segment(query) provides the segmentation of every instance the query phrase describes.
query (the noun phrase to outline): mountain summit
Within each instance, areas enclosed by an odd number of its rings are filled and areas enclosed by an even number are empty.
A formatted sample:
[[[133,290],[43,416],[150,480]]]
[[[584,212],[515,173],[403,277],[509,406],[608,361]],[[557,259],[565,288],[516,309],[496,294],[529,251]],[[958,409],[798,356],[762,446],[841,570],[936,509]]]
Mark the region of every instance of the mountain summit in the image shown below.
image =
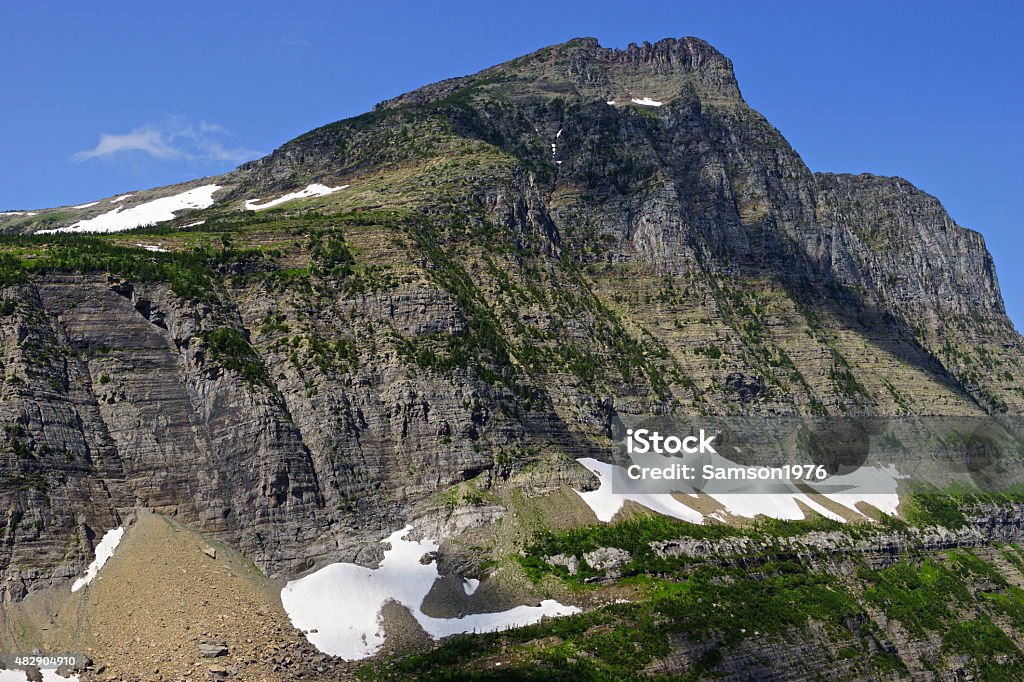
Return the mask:
[[[411,104],[423,104],[444,99],[466,88],[479,87],[515,99],[543,94],[556,98],[579,100],[617,101],[626,104],[635,98],[670,101],[688,91],[698,93],[704,99],[738,100],[740,96],[731,61],[706,42],[691,37],[680,39],[665,39],[654,43],[632,44],[624,50],[602,48],[595,38],[578,38],[562,44],[546,48],[471,76],[443,81],[381,103],[376,110]]]

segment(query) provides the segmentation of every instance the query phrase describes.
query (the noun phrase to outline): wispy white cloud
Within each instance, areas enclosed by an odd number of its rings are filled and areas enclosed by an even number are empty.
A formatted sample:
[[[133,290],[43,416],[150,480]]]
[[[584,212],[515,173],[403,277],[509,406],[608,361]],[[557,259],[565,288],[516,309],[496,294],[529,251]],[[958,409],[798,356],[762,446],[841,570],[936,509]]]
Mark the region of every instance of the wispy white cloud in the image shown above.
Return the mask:
[[[116,134],[102,133],[98,143],[94,148],[77,152],[71,157],[75,162],[82,162],[92,159],[107,159],[126,158],[132,154],[144,154],[159,160],[171,161],[239,163],[260,156],[258,151],[240,147],[229,147],[221,139],[230,135],[222,125],[201,120],[197,123],[191,123],[181,117],[169,116],[163,122],[136,127],[127,133]]]
[[[73,155],[73,160],[80,162],[90,159],[106,157],[120,153],[136,151],[145,153],[159,159],[173,159],[181,156],[181,152],[171,146],[163,133],[150,126],[144,126],[123,134],[101,134],[99,142],[93,149],[80,151]]]

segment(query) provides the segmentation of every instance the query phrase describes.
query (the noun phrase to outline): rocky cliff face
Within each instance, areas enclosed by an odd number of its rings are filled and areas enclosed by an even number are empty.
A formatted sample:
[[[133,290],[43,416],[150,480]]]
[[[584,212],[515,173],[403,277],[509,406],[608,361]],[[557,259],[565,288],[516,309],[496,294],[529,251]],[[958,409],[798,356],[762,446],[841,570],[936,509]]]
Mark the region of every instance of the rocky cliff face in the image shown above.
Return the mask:
[[[317,129],[215,181],[223,187],[212,207],[129,237],[12,238],[4,247],[2,425],[3,590],[8,599],[81,570],[99,534],[136,506],[158,510],[230,542],[269,571],[292,575],[328,560],[372,559],[380,538],[413,517],[429,517],[442,526],[456,509],[493,517],[508,494],[594,485],[572,457],[606,452],[611,419],[617,413],[995,415],[1008,422],[1024,414],[1022,339],[1006,318],[994,270],[980,235],[956,225],[936,201],[900,179],[812,174],[776,129],[742,100],[729,60],[701,40],[688,38],[612,51],[584,38],[389,100],[368,114]],[[350,189],[263,213],[246,211],[241,201],[277,197],[313,182]],[[26,232],[72,223],[57,211],[6,225]],[[142,250],[140,238],[166,251]]]
[[[28,589],[72,577],[88,560],[103,530],[118,525],[122,516],[137,506],[185,520],[241,549],[268,571],[295,574],[337,555],[373,560],[371,539],[412,514],[414,507],[468,478],[487,488],[494,473],[506,477],[523,463],[498,461],[500,448],[542,437],[558,439],[564,425],[509,418],[498,410],[516,408],[513,400],[470,376],[438,382],[411,375],[405,363],[352,342],[352,350],[338,351],[345,333],[373,345],[374,325],[392,322],[410,336],[457,332],[465,324],[452,302],[435,291],[368,296],[361,300],[355,322],[352,302],[320,307],[315,320],[275,296],[238,294],[231,305],[184,302],[164,285],[139,285],[98,275],[51,276],[11,290],[19,300],[4,329],[6,354],[2,417],[10,447],[6,454],[5,588],[9,597],[23,597]],[[307,325],[310,335],[267,347],[263,357],[248,346],[246,324],[258,330],[260,320],[282,320]],[[213,330],[234,332],[255,370],[251,375],[231,357],[219,355]],[[531,487],[539,493],[565,483],[585,485],[585,473],[569,470]]]

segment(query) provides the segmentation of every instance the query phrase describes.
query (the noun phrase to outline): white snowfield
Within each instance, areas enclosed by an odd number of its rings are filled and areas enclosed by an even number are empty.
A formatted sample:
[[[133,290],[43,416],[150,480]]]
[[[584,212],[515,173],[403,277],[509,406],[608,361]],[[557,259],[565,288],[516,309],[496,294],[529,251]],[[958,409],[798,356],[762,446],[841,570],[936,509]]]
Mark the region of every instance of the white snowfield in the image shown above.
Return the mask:
[[[849,486],[849,491],[826,494],[827,498],[853,511],[857,511],[856,505],[862,501],[891,516],[896,514],[899,508],[898,479],[907,477],[900,474],[895,465],[862,467],[849,474],[831,476],[827,481],[828,485]]]
[[[245,209],[252,211],[264,210],[283,203],[297,199],[325,196],[349,187],[349,185],[343,185],[332,188],[322,184],[315,183],[309,185],[305,189],[290,193],[261,204],[258,200],[247,200],[245,203]]]
[[[95,554],[95,559],[88,565],[85,575],[74,582],[71,588],[71,592],[76,592],[91,583],[99,571],[112,555],[123,537],[124,531],[124,527],[122,526],[115,529],[109,530],[103,537],[96,547]]]
[[[681,503],[669,494],[635,493],[616,493],[612,491],[612,474],[617,465],[608,464],[592,458],[581,458],[576,460],[597,476],[600,482],[600,488],[587,492],[575,491],[592,510],[601,522],[610,522],[628,499],[661,514],[697,524],[703,524],[703,514]]]
[[[126,209],[121,206],[93,218],[79,221],[68,227],[38,231],[39,234],[64,232],[79,233],[103,233],[116,232],[173,220],[177,212],[188,209],[206,209],[214,203],[213,194],[222,187],[213,184],[199,187],[172,196],[160,198]],[[111,201],[120,201],[132,195],[125,195]]]
[[[23,215],[30,216],[37,215],[37,212],[29,211],[5,211],[0,213],[0,215],[19,216]]]
[[[633,97],[631,100],[632,103],[645,106],[652,106],[659,107],[663,104],[661,101],[657,101],[645,96],[645,97],[638,99]]]
[[[598,489],[586,492],[575,491],[591,509],[600,522],[610,522],[628,499],[659,513],[697,524],[704,523],[704,515],[668,493],[613,492],[613,478],[617,472],[621,481],[624,477],[621,467],[590,458],[579,458],[578,462],[596,475],[601,483]],[[860,503],[865,503],[889,515],[895,515],[899,507],[898,480],[903,477],[893,465],[875,467],[865,466],[850,474],[830,476],[822,485],[846,488],[842,493],[821,493],[825,498],[861,516],[865,516],[856,506]],[[846,519],[793,487],[793,493],[709,493],[708,496],[723,507],[726,513],[736,517],[753,518],[759,515],[784,520],[799,520],[807,517],[798,502],[827,518],[842,522]],[[719,511],[707,515],[719,521],[726,520]],[[697,494],[689,492],[688,497],[697,498]]]
[[[549,599],[540,602],[540,606],[518,606],[506,611],[498,612],[468,614],[458,618],[434,618],[417,611],[413,612],[418,623],[435,640],[456,634],[476,632],[493,632],[537,623],[544,617],[553,617],[569,615],[582,611],[578,607],[563,605],[555,600]]]
[[[563,605],[553,600],[545,600],[538,606],[521,606],[501,612],[471,614],[458,618],[435,618],[422,613],[420,606],[439,576],[435,560],[423,565],[420,560],[423,555],[438,550],[438,545],[430,540],[416,541],[403,539],[413,528],[408,525],[382,541],[391,545],[377,569],[346,563],[331,564],[307,576],[287,583],[281,594],[283,606],[294,626],[303,631],[310,642],[320,651],[350,660],[365,658],[377,652],[386,641],[379,615],[387,601],[394,601],[408,608],[422,628],[434,639],[458,633],[494,631],[538,622],[542,617],[568,615],[580,611],[577,607]]]

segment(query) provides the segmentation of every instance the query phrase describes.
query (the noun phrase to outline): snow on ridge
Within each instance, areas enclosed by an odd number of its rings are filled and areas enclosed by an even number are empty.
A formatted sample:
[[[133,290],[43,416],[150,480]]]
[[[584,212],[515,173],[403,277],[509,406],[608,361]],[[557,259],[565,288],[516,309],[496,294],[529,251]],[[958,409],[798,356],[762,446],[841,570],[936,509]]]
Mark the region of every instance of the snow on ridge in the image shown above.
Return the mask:
[[[100,201],[95,201],[93,202],[86,203],[79,205],[73,206],[70,208],[77,209],[84,209],[89,208],[96,205],[100,203]]]
[[[110,203],[115,203],[123,201],[133,196],[133,193],[121,195],[110,199]]]
[[[782,520],[801,520],[807,517],[797,502],[803,504],[825,517],[842,523],[846,519],[816,502],[804,494],[796,491],[792,494],[784,493],[748,493],[710,494],[711,497],[724,507],[730,515],[747,518],[754,518],[759,515]]]
[[[38,234],[45,234],[62,232],[103,233],[116,232],[173,220],[177,212],[188,209],[200,209],[207,208],[213,204],[213,194],[222,187],[212,184],[191,189],[176,195],[155,199],[126,209],[122,206],[92,218],[79,221],[67,227],[39,231]],[[132,195],[125,195],[112,201],[120,201]]]
[[[349,187],[349,185],[342,185],[334,188],[318,183],[312,183],[304,189],[289,193],[261,204],[258,199],[245,201],[245,209],[252,211],[257,211],[266,209],[295,199],[325,196]]]
[[[91,583],[99,571],[112,555],[122,539],[125,527],[121,526],[117,528],[107,531],[96,547],[94,560],[88,565],[85,575],[74,582],[71,588],[71,592],[76,592]]]
[[[348,563],[334,563],[302,578],[288,582],[281,592],[282,604],[293,625],[304,632],[308,640],[320,651],[350,660],[360,659],[373,655],[384,645],[385,637],[379,617],[381,609],[389,600],[406,606],[426,633],[435,639],[459,633],[492,631],[535,623],[545,617],[565,615],[580,612],[577,607],[563,605],[553,600],[545,600],[538,606],[521,606],[501,612],[468,614],[460,618],[435,618],[421,612],[422,603],[439,576],[436,561],[420,563],[421,556],[438,550],[438,544],[428,539],[419,541],[403,539],[413,528],[407,525],[381,542],[390,545],[378,567],[374,569]]]
[[[849,487],[843,492],[826,494],[827,498],[860,514],[856,506],[859,503],[866,503],[891,516],[896,516],[900,502],[898,492],[898,479],[905,478],[892,463],[886,466],[863,466],[848,474],[830,476],[827,482],[831,486]]]
[[[640,99],[636,98],[632,98],[631,101],[632,103],[645,106],[653,106],[658,107],[662,106],[663,102],[654,100],[646,96]]]
[[[590,458],[578,458],[578,462],[597,476],[600,482],[599,489],[586,492],[575,491],[601,522],[610,522],[628,499],[661,514],[700,524],[704,522],[704,515],[667,493],[613,492],[612,481],[618,466]],[[839,488],[845,491],[837,493],[819,493],[825,498],[853,512],[859,516],[865,516],[856,505],[864,502],[889,515],[895,515],[899,509],[898,479],[903,478],[894,465],[882,466],[864,466],[849,474],[831,476],[823,483],[831,488]],[[795,488],[791,493],[728,493],[710,492],[706,494],[725,508],[725,512],[735,517],[754,518],[759,515],[784,520],[805,520],[806,515],[800,504],[829,519],[845,522],[845,518]],[[722,514],[716,511],[707,516],[723,522]],[[814,488],[814,483],[807,483],[809,487]]]
[[[592,510],[600,521],[610,522],[627,500],[631,500],[661,514],[697,524],[703,524],[703,514],[676,500],[672,495],[665,493],[615,493],[612,489],[612,476],[616,465],[608,464],[592,458],[580,458],[576,460],[597,476],[601,486],[596,490],[585,492],[575,491]]]

